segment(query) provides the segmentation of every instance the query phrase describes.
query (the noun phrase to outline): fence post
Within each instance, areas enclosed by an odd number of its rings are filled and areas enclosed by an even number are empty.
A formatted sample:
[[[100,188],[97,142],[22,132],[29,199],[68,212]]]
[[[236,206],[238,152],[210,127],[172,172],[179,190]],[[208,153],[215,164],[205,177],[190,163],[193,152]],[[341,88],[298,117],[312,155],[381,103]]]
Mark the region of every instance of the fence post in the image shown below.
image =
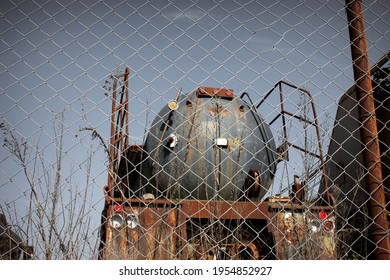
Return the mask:
[[[372,258],[377,259],[389,259],[389,247],[388,228],[385,204],[385,197],[379,146],[378,135],[372,87],[365,32],[361,0],[346,0],[346,8],[349,25],[349,32],[351,44],[351,51],[353,63],[353,68],[357,98],[359,103],[358,108],[359,120],[361,123],[361,139],[363,146],[363,162],[368,171],[365,177],[367,191],[370,195],[368,203],[369,215],[372,220],[369,231],[370,238],[376,246],[372,254]]]

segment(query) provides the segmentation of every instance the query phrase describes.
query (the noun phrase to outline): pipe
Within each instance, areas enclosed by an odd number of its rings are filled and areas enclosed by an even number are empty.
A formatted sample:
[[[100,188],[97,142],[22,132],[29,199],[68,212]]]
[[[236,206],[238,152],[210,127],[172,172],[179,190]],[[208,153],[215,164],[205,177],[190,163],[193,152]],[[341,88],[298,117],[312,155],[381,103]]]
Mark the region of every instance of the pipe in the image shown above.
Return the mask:
[[[378,135],[371,78],[364,26],[364,21],[361,0],[346,0],[346,7],[347,17],[349,24],[349,33],[351,44],[351,51],[353,63],[353,69],[356,86],[356,91],[357,99],[359,103],[358,108],[359,120],[361,123],[361,139],[363,146],[363,162],[367,172],[365,177],[366,183],[366,189],[370,196],[368,202],[368,209],[371,220],[369,231],[370,238],[375,245],[373,252],[368,257],[376,259],[388,260],[390,257],[387,216],[385,205],[385,197],[379,146]]]
[[[292,191],[293,203],[295,203],[302,204],[302,203],[304,199],[304,193],[303,184],[299,182],[299,176],[295,175],[294,176],[294,183],[292,187]]]

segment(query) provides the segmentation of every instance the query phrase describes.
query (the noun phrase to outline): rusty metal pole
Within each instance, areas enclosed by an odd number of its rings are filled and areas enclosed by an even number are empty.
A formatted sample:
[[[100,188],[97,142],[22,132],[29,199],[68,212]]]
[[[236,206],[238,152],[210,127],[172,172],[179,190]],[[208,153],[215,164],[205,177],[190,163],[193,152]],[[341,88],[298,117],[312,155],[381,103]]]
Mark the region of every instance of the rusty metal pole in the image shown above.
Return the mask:
[[[369,237],[376,246],[370,257],[375,259],[388,260],[390,256],[388,230],[387,215],[385,205],[385,196],[383,182],[377,127],[370,71],[364,26],[364,21],[361,0],[346,0],[346,8],[349,25],[349,32],[351,44],[351,49],[356,92],[359,104],[358,108],[359,120],[361,123],[361,138],[363,146],[363,162],[368,171],[365,177],[367,191],[370,195],[368,203],[369,215],[372,220],[369,230]]]

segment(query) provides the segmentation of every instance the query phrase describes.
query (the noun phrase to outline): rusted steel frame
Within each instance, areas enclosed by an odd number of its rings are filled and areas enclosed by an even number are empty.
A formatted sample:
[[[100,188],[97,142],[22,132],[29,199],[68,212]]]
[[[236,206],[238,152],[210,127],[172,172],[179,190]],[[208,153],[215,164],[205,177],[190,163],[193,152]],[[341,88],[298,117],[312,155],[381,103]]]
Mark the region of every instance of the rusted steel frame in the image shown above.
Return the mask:
[[[114,180],[113,175],[114,177],[113,169],[114,171],[114,157],[115,151],[114,147],[115,129],[115,111],[116,103],[115,105],[116,98],[116,94],[117,80],[114,78],[112,93],[112,100],[111,121],[111,130],[110,135],[109,154],[109,158],[108,175],[107,188],[109,197],[113,197],[113,188],[112,183]]]
[[[177,233],[177,243],[176,241],[177,248],[179,248],[176,254],[175,258],[188,259],[188,250],[184,248],[186,248],[188,239],[187,234],[186,215],[182,214],[181,207],[179,207],[177,212],[178,218],[177,216],[178,223],[177,228],[178,226]]]
[[[257,110],[260,107],[275,89],[278,85],[279,87],[280,81],[274,85],[273,88],[271,88],[263,98],[255,107]]]
[[[287,135],[285,118],[285,114],[289,115],[300,120],[310,124],[314,126],[316,130],[318,150],[319,150],[319,156],[307,150],[302,148],[295,145],[288,144],[299,150],[319,158],[321,163],[321,169],[323,176],[322,175],[325,188],[327,202],[330,204],[331,203],[329,191],[328,182],[326,175],[326,170],[324,157],[322,149],[321,136],[318,121],[317,115],[313,98],[310,92],[303,88],[297,86],[285,80],[281,80],[270,90],[256,106],[257,110],[263,103],[277,87],[279,88],[280,104],[281,109],[279,114],[271,121],[270,125],[280,117],[280,114],[282,117],[284,136],[287,140]],[[282,83],[288,86],[306,94],[309,98],[313,113],[314,121],[309,121],[284,110],[284,96],[282,90]]]
[[[280,116],[284,116],[283,115],[282,113],[278,113],[276,117],[269,122],[269,125],[272,125],[276,120],[280,118]]]
[[[250,96],[247,92],[243,92],[240,96],[240,99],[243,99],[244,96],[247,96],[248,100],[249,98],[250,103],[252,106],[253,108],[254,106],[254,104]]]
[[[122,135],[118,134],[121,135],[117,137],[113,142],[114,145],[118,143],[124,139],[127,135],[123,134]],[[123,142],[122,143],[123,145]]]
[[[129,67],[126,67],[125,74],[125,90],[126,98],[125,96],[126,101],[125,108],[125,113],[126,119],[125,117],[126,130],[125,128],[126,136],[130,135],[129,134],[129,103],[128,105],[129,97],[129,78],[130,72]],[[128,150],[127,149],[129,146],[129,139],[127,136],[126,138],[124,150]]]
[[[278,114],[274,119],[270,121],[269,125],[272,125],[279,117],[284,115],[285,114],[286,114],[299,120],[307,123],[311,125],[315,126],[315,122],[311,121],[308,120],[294,114],[288,111],[287,111],[284,110],[279,113]],[[284,118],[282,119],[284,120]],[[284,122],[286,121],[282,121]]]
[[[183,201],[182,206],[182,212],[190,218],[205,218],[228,219],[269,219],[268,212],[268,202],[255,203],[251,202],[237,202],[215,201],[202,201],[192,200],[190,201]]]
[[[143,215],[142,222],[147,230],[148,234],[146,235],[150,248],[161,251],[163,244],[161,240],[156,240],[151,237],[155,236],[156,213],[160,213],[160,209],[167,209],[171,217],[167,220],[161,217],[172,229],[172,240],[171,253],[185,259],[189,256],[186,248],[187,240],[186,220],[191,219],[199,219],[203,218],[212,219],[224,219],[228,220],[237,219],[251,219],[271,221],[277,213],[269,211],[269,202],[256,203],[252,202],[234,202],[218,201],[196,200],[179,200],[157,199],[145,200],[137,198],[128,199],[123,201],[119,198],[113,198],[115,202],[123,205],[126,213],[133,211]],[[112,230],[107,222],[106,229],[107,228],[105,257],[110,259],[109,253],[115,244],[119,245],[119,249],[123,255],[126,255],[127,246],[125,230],[120,231],[120,238],[113,242]],[[108,218],[115,212],[113,207],[109,205],[108,209]],[[153,254],[145,250],[147,260],[153,258]],[[160,245],[156,245],[155,241],[159,241]]]
[[[116,173],[118,169],[119,163],[120,152],[128,148],[128,117],[128,87],[129,69],[130,68],[126,67],[125,72],[121,74],[113,76],[114,82],[113,81],[112,99],[111,126],[109,156],[108,179],[107,186],[109,198],[113,198],[114,192],[114,186],[116,183]],[[124,78],[124,89],[122,89],[121,100],[119,105],[117,107],[117,85],[120,78]],[[125,132],[123,135],[123,126],[125,126]],[[117,119],[115,122],[115,117]]]
[[[118,106],[121,106],[124,110],[123,115],[124,113],[124,121],[125,129],[124,140],[121,144],[121,152],[119,155],[117,165],[117,170],[118,172],[120,162],[119,161],[119,157],[125,153],[129,146],[129,136],[128,138],[129,132],[129,106],[128,102],[129,100],[128,87],[129,73],[130,75],[129,67],[126,67],[124,75],[124,88],[125,100]],[[124,103],[124,109],[122,103],[123,103]]]
[[[132,198],[125,201],[118,199],[113,200],[120,204],[125,203],[137,207],[148,207],[146,206],[155,207],[180,207],[180,213],[188,218],[207,218],[230,219],[268,219],[269,211],[269,202],[236,202],[218,201],[196,200],[168,200],[164,199],[148,200],[144,200],[136,198]]]
[[[121,94],[120,96],[119,105],[115,107],[115,112],[117,112],[117,116],[115,134],[115,142],[117,151],[116,158],[116,162],[115,171],[117,171],[119,166],[119,159],[121,154],[128,145],[128,140],[122,141],[128,134],[128,83],[129,69],[127,66],[124,74],[120,74],[116,76],[116,80],[123,78],[124,82],[121,91],[120,89]],[[123,127],[125,127],[125,134],[123,131]],[[114,101],[117,102],[117,100]]]
[[[333,211],[333,207],[329,206],[311,206],[303,205],[288,203],[269,202],[269,209],[272,210],[278,210],[276,211],[285,210],[293,210],[312,211]]]
[[[163,199],[150,199],[132,198],[124,200],[121,198],[113,198],[113,202],[114,201],[118,204],[125,204],[132,205],[136,207],[145,207],[149,206],[162,207],[166,207],[170,206],[171,207],[175,207],[181,204],[181,202],[177,200]]]
[[[282,117],[282,121],[284,137],[284,141],[287,141],[287,130],[285,117],[284,112],[285,112],[284,99],[282,88],[282,84],[283,83],[279,82],[279,89],[280,105]]]
[[[320,158],[320,155],[317,154],[307,150],[308,149],[305,149],[296,145],[291,143],[292,142],[287,141],[287,143],[288,145],[293,147],[298,150],[299,150],[308,154],[315,157]]]
[[[232,100],[234,97],[234,90],[232,89],[221,88],[203,87],[198,87],[197,92],[197,96],[199,97],[203,96],[212,97],[217,97],[224,98]]]
[[[310,124],[314,125],[315,129],[316,129],[317,141],[318,148],[319,152],[319,158],[321,163],[321,167],[324,185],[326,194],[326,198],[329,205],[331,204],[331,201],[329,191],[328,182],[326,174],[326,170],[324,157],[322,149],[321,136],[318,121],[316,110],[313,98],[310,92],[304,88],[298,87],[291,83],[286,81],[281,81],[281,83],[283,83],[288,86],[296,89],[306,94],[309,98],[313,113],[314,123],[308,122]],[[310,155],[310,151],[305,151],[308,152]]]
[[[292,113],[288,111],[284,111],[281,113],[286,114],[299,120],[307,123],[311,125],[315,126],[315,122],[313,121],[311,121],[307,119],[305,119]]]
[[[120,103],[115,109],[114,112],[116,112],[122,109],[123,107],[124,105],[125,107],[128,102],[128,100],[126,99]]]
[[[351,46],[351,52],[352,56],[354,77],[356,85],[356,93],[359,104],[358,108],[359,120],[361,123],[361,139],[363,146],[363,162],[368,172],[365,177],[367,191],[370,195],[368,202],[369,215],[372,220],[372,224],[369,229],[369,235],[371,239],[376,246],[373,252],[373,258],[378,259],[390,259],[390,255],[387,216],[385,205],[385,195],[384,191],[382,169],[380,159],[380,154],[373,93],[366,40],[362,7],[362,1],[356,0],[346,0],[346,8]]]
[[[105,222],[104,220],[105,227],[105,231],[104,250],[102,254],[102,259],[109,259],[110,257],[109,252],[111,251],[112,241],[111,243],[113,233],[112,229],[109,225],[108,220],[109,218],[107,217],[111,217],[113,213],[113,211],[112,207],[107,207],[106,218]]]

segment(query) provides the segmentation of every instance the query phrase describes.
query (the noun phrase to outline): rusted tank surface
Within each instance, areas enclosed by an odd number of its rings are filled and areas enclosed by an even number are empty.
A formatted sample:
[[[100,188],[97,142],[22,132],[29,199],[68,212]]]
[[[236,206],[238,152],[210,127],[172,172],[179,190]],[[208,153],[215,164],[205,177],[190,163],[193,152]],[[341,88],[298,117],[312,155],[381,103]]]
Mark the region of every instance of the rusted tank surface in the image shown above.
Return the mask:
[[[201,87],[187,95],[182,95],[163,108],[155,119],[152,125],[144,146],[146,157],[144,170],[149,169],[144,185],[146,192],[154,193],[158,197],[177,198],[239,200],[245,198],[252,200],[259,200],[264,196],[272,182],[276,168],[275,144],[270,129],[256,110],[241,99],[234,96],[233,90]]]

